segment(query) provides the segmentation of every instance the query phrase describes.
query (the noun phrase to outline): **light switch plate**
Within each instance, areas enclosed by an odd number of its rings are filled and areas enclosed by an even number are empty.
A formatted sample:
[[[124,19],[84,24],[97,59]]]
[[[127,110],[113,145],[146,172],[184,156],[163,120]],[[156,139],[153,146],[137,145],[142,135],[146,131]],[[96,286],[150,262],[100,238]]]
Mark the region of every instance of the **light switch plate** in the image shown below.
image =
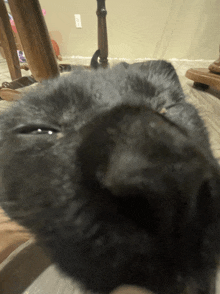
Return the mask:
[[[76,28],[82,28],[81,17],[81,16],[82,15],[78,14],[73,15],[75,16],[75,20]]]

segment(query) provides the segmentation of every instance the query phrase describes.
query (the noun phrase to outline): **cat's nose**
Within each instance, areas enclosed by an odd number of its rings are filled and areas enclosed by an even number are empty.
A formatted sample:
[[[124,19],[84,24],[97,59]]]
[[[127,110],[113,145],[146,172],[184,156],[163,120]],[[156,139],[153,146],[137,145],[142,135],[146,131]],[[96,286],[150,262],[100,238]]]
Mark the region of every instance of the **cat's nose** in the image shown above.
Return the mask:
[[[127,187],[138,186],[138,183],[141,183],[142,179],[141,171],[148,165],[145,158],[139,154],[133,153],[135,152],[125,151],[121,153],[117,151],[111,158],[107,170],[104,174],[102,178],[102,183],[104,187],[108,189],[114,194],[121,194],[121,189],[125,189]]]
[[[181,197],[188,199],[193,199],[199,191],[203,183],[211,178],[212,172],[204,158],[198,154],[196,155],[188,161],[175,162],[172,158],[165,164],[163,162],[156,162],[154,163],[145,156],[138,152],[128,150],[118,151],[113,153],[110,159],[105,172],[102,172],[101,182],[102,186],[110,191],[113,195],[123,197],[127,195],[137,195],[138,193],[142,193],[151,195],[168,195],[168,198],[174,195],[182,195]]]

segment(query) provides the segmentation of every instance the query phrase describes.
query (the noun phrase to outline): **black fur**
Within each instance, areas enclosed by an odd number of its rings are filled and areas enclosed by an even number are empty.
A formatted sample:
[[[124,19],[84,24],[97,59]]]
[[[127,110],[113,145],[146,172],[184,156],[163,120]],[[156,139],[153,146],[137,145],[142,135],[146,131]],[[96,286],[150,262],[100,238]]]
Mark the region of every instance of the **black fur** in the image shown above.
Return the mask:
[[[92,69],[97,69],[101,67],[101,65],[98,61],[98,59],[100,56],[100,49],[96,50],[91,59],[90,66]]]
[[[211,152],[207,133],[202,120],[193,106],[187,103],[176,73],[172,65],[164,61],[151,61],[147,63],[130,65],[123,64],[110,69],[93,71],[77,70],[68,75],[49,81],[44,82],[33,89],[10,110],[0,116],[0,152],[2,185],[0,199],[2,206],[11,217],[37,235],[39,242],[48,249],[53,259],[65,273],[77,280],[88,289],[101,293],[107,293],[122,284],[130,284],[142,286],[155,292],[167,294],[180,293],[186,288],[192,293],[215,293],[214,284],[220,248],[220,176],[219,167]]]

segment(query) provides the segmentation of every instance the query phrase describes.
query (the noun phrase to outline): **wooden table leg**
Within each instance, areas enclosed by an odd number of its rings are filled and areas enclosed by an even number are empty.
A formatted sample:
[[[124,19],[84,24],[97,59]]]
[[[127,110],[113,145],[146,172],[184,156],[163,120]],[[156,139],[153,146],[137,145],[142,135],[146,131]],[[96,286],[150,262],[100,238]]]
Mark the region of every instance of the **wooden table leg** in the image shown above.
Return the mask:
[[[100,50],[100,62],[102,66],[104,68],[108,66],[108,44],[107,33],[106,18],[107,12],[105,6],[105,0],[97,0],[97,9],[96,13],[98,18],[98,47]]]
[[[52,78],[59,75],[59,71],[58,66],[52,46],[51,42],[47,28],[41,9],[40,5],[38,0],[8,0],[9,4],[15,23],[22,45],[28,64],[33,75],[36,80],[40,81],[44,79]]]
[[[14,80],[19,78],[23,75],[21,75],[20,65],[17,54],[17,50],[9,19],[7,10],[6,8],[3,0],[0,0],[0,38],[1,44],[3,48],[6,59],[11,77],[13,81]]]

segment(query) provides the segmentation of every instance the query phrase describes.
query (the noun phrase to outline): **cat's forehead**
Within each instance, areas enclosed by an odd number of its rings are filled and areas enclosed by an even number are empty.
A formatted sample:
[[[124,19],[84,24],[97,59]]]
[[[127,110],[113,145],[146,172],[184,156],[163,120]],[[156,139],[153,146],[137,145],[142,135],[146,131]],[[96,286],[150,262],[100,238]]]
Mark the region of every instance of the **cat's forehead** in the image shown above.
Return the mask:
[[[54,124],[75,124],[76,121],[80,125],[88,121],[102,111],[110,110],[115,107],[122,104],[137,105],[143,105],[149,103],[148,97],[155,95],[155,91],[152,87],[151,82],[147,87],[148,78],[144,77],[144,83],[139,69],[126,69],[123,67],[116,67],[112,69],[88,70],[79,69],[51,80],[48,80],[38,84],[26,92],[22,99],[15,103],[14,107],[0,118],[1,122],[8,128],[13,127],[13,125],[29,123],[38,123],[39,121],[48,122]]]
[[[4,116],[8,123],[15,123],[17,119],[21,122],[44,119],[52,121],[64,120],[65,121],[71,120],[74,116],[86,114],[98,112],[102,109],[111,108],[121,103],[121,89],[122,87],[119,83],[119,79],[123,84],[123,79],[125,82],[125,75],[119,72],[115,75],[111,70],[97,71],[76,70],[76,71],[48,81],[44,81],[42,84],[38,84],[26,93],[22,99],[16,103],[9,112],[9,115],[4,115],[0,118],[4,123]]]
[[[76,108],[80,111],[83,111],[94,106],[101,107],[107,105],[111,107],[120,102],[120,86],[116,75],[112,75],[111,70],[93,72],[82,70],[78,70],[73,72],[52,80],[46,81],[39,85],[24,97],[25,103],[28,106],[40,107],[45,109],[46,112],[51,108],[59,112],[60,109],[64,111],[72,108]]]

